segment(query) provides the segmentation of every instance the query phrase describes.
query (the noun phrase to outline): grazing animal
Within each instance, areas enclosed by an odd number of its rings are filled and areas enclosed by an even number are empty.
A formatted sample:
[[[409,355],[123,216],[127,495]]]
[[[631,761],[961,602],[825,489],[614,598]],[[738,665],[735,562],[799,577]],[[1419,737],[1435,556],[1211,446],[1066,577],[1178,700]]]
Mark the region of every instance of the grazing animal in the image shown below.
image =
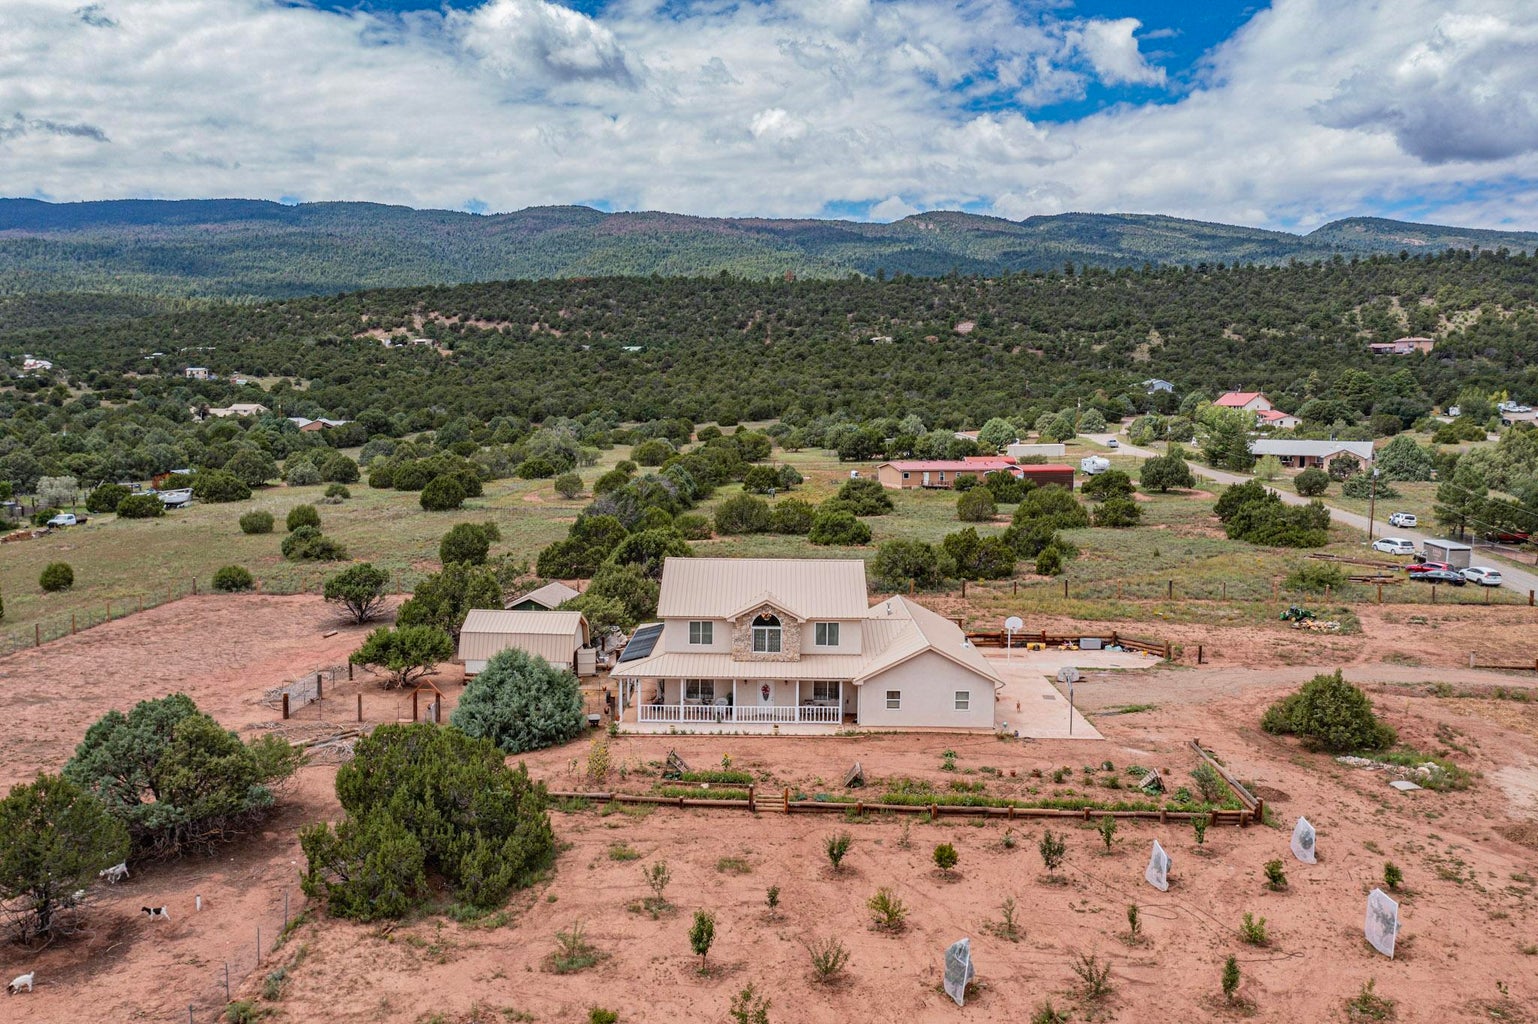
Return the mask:
[[[100,871],[98,876],[104,879],[110,884],[114,884],[129,877],[129,870],[125,861]]]
[[[33,992],[34,975],[34,971],[14,978],[7,986],[7,992],[11,995],[18,994],[24,986],[29,993]]]
[[[169,909],[167,905],[153,908],[149,907],[141,907],[141,909],[151,920],[158,919],[170,921]]]

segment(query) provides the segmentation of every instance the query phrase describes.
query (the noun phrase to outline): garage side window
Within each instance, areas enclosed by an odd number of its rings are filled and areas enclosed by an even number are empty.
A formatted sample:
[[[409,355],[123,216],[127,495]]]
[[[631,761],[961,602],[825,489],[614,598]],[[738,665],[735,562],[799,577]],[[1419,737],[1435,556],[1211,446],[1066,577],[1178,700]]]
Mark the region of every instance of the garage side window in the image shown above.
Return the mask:
[[[970,691],[966,690],[954,691],[954,707],[956,711],[968,711],[970,707]]]
[[[890,710],[900,709],[901,703],[901,691],[897,690],[887,690],[885,693],[886,708]]]

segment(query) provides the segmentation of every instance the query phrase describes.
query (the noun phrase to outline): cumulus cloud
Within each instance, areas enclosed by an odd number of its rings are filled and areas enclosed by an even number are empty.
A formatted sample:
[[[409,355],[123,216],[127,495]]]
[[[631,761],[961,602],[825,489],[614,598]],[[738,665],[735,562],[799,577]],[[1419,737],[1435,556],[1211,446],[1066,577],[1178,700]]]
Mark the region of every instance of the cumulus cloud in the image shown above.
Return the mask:
[[[1449,14],[1435,21],[1426,37],[1389,66],[1356,71],[1318,109],[1321,123],[1342,128],[1363,128],[1390,133],[1404,151],[1429,163],[1500,160],[1538,150],[1538,86],[1531,71],[1538,66],[1538,26],[1514,24],[1493,14]]]
[[[233,195],[377,201],[496,210],[581,201],[709,215],[807,216],[834,205],[889,219],[917,209],[967,207],[1013,218],[1069,210],[1130,210],[1291,227],[1414,200],[1433,211],[1444,205],[1469,224],[1500,223],[1538,207],[1525,157],[1538,147],[1538,102],[1524,76],[1538,54],[1538,7],[1518,0],[1275,0],[1211,53],[1178,96],[1140,44],[1172,26],[1078,16],[1070,6],[984,0],[613,0],[591,17],[553,0],[484,0],[475,7],[396,14],[241,0],[5,0],[0,5],[0,182],[8,192],[70,199]],[[1119,102],[1064,122],[1042,115],[1043,108],[1088,97]],[[1467,184],[1501,183],[1470,199]]]

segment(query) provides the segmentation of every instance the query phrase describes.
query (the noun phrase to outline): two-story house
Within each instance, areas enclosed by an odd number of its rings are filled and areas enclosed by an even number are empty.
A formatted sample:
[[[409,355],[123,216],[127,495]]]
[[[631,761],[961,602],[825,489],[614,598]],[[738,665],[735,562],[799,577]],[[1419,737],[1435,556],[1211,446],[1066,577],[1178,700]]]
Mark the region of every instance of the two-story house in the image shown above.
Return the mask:
[[[992,730],[999,675],[954,623],[908,599],[894,596],[869,605],[863,560],[730,558],[668,558],[664,565],[657,624],[638,631],[612,671],[619,684],[622,723],[696,731],[726,728],[768,732],[799,725],[913,729],[934,728]]]

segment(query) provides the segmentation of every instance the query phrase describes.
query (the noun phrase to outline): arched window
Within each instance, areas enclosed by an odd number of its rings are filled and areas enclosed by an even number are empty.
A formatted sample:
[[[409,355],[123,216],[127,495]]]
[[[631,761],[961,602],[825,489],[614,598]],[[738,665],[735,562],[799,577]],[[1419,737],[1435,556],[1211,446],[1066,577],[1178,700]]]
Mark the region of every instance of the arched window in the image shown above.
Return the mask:
[[[752,652],[757,653],[780,653],[782,649],[782,627],[779,619],[774,615],[766,613],[755,618],[752,624]]]

